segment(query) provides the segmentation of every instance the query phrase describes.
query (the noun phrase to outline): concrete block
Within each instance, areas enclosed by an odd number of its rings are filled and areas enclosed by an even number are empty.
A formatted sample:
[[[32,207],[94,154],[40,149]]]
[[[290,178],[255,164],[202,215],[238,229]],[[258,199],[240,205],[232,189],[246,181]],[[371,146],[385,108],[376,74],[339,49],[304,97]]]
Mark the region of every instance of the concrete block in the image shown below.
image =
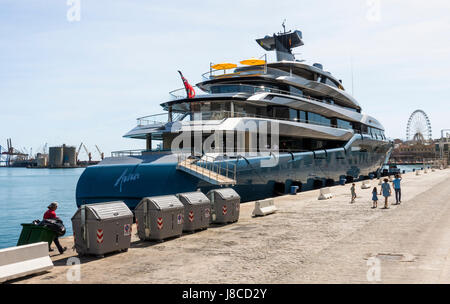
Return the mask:
[[[256,200],[254,209],[252,213],[252,216],[263,216],[274,213],[278,210],[274,204],[274,200],[272,199],[267,199],[265,200],[257,201]]]
[[[49,256],[48,247],[48,242],[41,242],[21,246],[17,246],[3,249],[0,250],[0,283],[25,276],[49,270],[53,268],[53,264]]]
[[[371,188],[371,184],[369,180],[364,180],[361,186],[361,189],[367,189]]]
[[[320,196],[319,194],[318,200],[322,200],[329,199],[333,197],[333,195],[332,195],[329,187],[325,187],[320,189]]]

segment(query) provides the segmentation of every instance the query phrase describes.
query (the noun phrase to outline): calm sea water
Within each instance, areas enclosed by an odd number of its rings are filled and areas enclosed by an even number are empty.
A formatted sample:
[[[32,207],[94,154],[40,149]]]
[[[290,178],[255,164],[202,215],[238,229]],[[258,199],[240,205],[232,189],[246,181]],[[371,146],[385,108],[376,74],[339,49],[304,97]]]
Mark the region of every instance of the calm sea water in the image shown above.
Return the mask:
[[[60,204],[55,213],[63,220],[67,230],[66,235],[72,235],[71,217],[76,212],[75,193],[76,185],[79,177],[83,171],[83,168],[69,169],[38,169],[16,168],[0,168],[0,248],[4,248],[16,245],[19,236],[22,228],[21,223],[30,223],[36,219],[42,220],[43,215],[49,205],[52,201],[56,201]]]
[[[424,167],[423,165],[398,165],[397,168],[400,169],[400,172],[404,172],[402,171],[408,172],[412,172],[412,171],[420,169]],[[390,167],[388,166],[384,166],[383,169],[387,169]]]

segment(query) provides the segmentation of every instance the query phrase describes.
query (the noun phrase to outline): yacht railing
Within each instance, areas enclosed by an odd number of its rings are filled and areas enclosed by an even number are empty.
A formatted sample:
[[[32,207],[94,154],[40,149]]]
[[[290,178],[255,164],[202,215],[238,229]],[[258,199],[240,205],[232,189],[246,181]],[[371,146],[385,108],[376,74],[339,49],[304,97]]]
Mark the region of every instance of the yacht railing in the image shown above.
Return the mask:
[[[185,118],[189,116],[190,121],[194,121],[221,120],[229,118],[255,118],[276,120],[306,123],[309,124],[323,126],[336,128],[353,130],[353,128],[348,126],[340,126],[332,124],[324,123],[316,121],[294,118],[286,118],[274,117],[243,112],[219,111],[203,111],[199,112],[195,112],[175,113],[178,115],[174,118],[173,116],[172,122],[180,121]],[[138,119],[138,126],[144,126],[152,123],[153,119],[145,117]],[[164,121],[158,122],[158,124],[164,124],[168,122],[168,113],[163,113],[166,117],[165,123]],[[159,115],[164,115],[162,114],[156,114]],[[150,117],[154,115],[148,116]]]
[[[169,93],[173,99],[180,99],[187,98],[186,91],[187,90],[183,87],[170,91]],[[199,94],[197,94],[201,89],[199,87],[195,86],[193,86],[194,89],[197,97]],[[207,95],[205,94],[200,94],[201,95]],[[196,89],[198,90],[195,90]]]
[[[293,92],[279,89],[271,87],[251,85],[245,84],[224,84],[220,86],[239,86],[243,90],[234,92],[228,92],[231,93],[247,93],[251,94],[260,93],[271,93],[291,96],[298,97],[323,103],[327,103],[326,101],[320,99],[314,98],[308,95],[300,94]],[[186,98],[185,89],[183,88],[179,88],[168,93],[175,99],[182,99]],[[198,95],[196,96],[207,96],[215,93],[206,93]],[[336,104],[332,104],[332,105],[340,106]]]
[[[170,113],[166,112],[165,113],[161,113],[137,118],[137,125],[141,127],[143,126],[152,125],[161,125],[165,124],[170,121],[169,120],[169,114]],[[174,112],[172,114],[172,121],[174,122],[182,120],[190,113],[186,113]]]
[[[111,157],[117,157],[134,156],[141,156],[143,151],[144,152],[147,150],[143,149],[133,149],[135,150],[131,150],[113,151],[111,153]]]
[[[137,118],[137,121],[139,126],[155,124],[162,124],[167,123],[168,117],[168,113],[158,113],[160,114],[155,114]]]
[[[289,153],[312,152],[311,150],[292,148],[291,149],[275,147],[271,148],[269,147],[265,148],[251,149],[252,148],[238,149],[235,147],[231,148],[218,148],[206,151],[202,154],[198,154],[197,158],[205,158],[208,165],[200,165],[207,168],[211,162],[211,158],[215,161],[223,161],[235,159],[242,156],[263,156],[276,155],[273,153]],[[141,156],[145,153],[152,153],[171,152],[171,150],[153,149],[155,150],[137,149],[129,150],[115,151],[111,152],[111,157]],[[181,152],[178,150],[172,152],[177,155],[178,161],[187,159],[188,157],[192,156],[193,152]],[[219,173],[223,170],[229,174],[234,170],[228,167],[224,169],[218,169]],[[207,154],[218,154],[216,155],[224,158],[218,159],[215,157]],[[198,161],[197,165],[204,164]],[[229,178],[231,175],[227,175]]]

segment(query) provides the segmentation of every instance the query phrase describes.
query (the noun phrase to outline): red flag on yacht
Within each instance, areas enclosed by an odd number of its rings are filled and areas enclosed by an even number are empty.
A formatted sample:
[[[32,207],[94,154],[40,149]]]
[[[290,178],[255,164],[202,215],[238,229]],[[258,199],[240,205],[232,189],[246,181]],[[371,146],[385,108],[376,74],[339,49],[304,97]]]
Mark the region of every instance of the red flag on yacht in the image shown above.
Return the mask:
[[[184,77],[181,71],[178,71],[180,75],[186,90],[187,98],[194,98],[195,96],[195,91],[194,89]]]

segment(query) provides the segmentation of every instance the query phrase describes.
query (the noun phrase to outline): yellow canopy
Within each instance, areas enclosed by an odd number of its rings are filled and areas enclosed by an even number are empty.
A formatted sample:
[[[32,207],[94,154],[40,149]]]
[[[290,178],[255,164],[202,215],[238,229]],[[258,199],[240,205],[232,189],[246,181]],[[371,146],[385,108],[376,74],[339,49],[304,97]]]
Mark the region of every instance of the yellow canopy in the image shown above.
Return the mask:
[[[210,67],[216,70],[223,70],[235,68],[237,67],[237,65],[232,63],[221,63],[213,65]]]
[[[241,64],[246,65],[262,65],[266,63],[265,60],[259,59],[252,57],[252,58],[241,61],[240,62]]]

